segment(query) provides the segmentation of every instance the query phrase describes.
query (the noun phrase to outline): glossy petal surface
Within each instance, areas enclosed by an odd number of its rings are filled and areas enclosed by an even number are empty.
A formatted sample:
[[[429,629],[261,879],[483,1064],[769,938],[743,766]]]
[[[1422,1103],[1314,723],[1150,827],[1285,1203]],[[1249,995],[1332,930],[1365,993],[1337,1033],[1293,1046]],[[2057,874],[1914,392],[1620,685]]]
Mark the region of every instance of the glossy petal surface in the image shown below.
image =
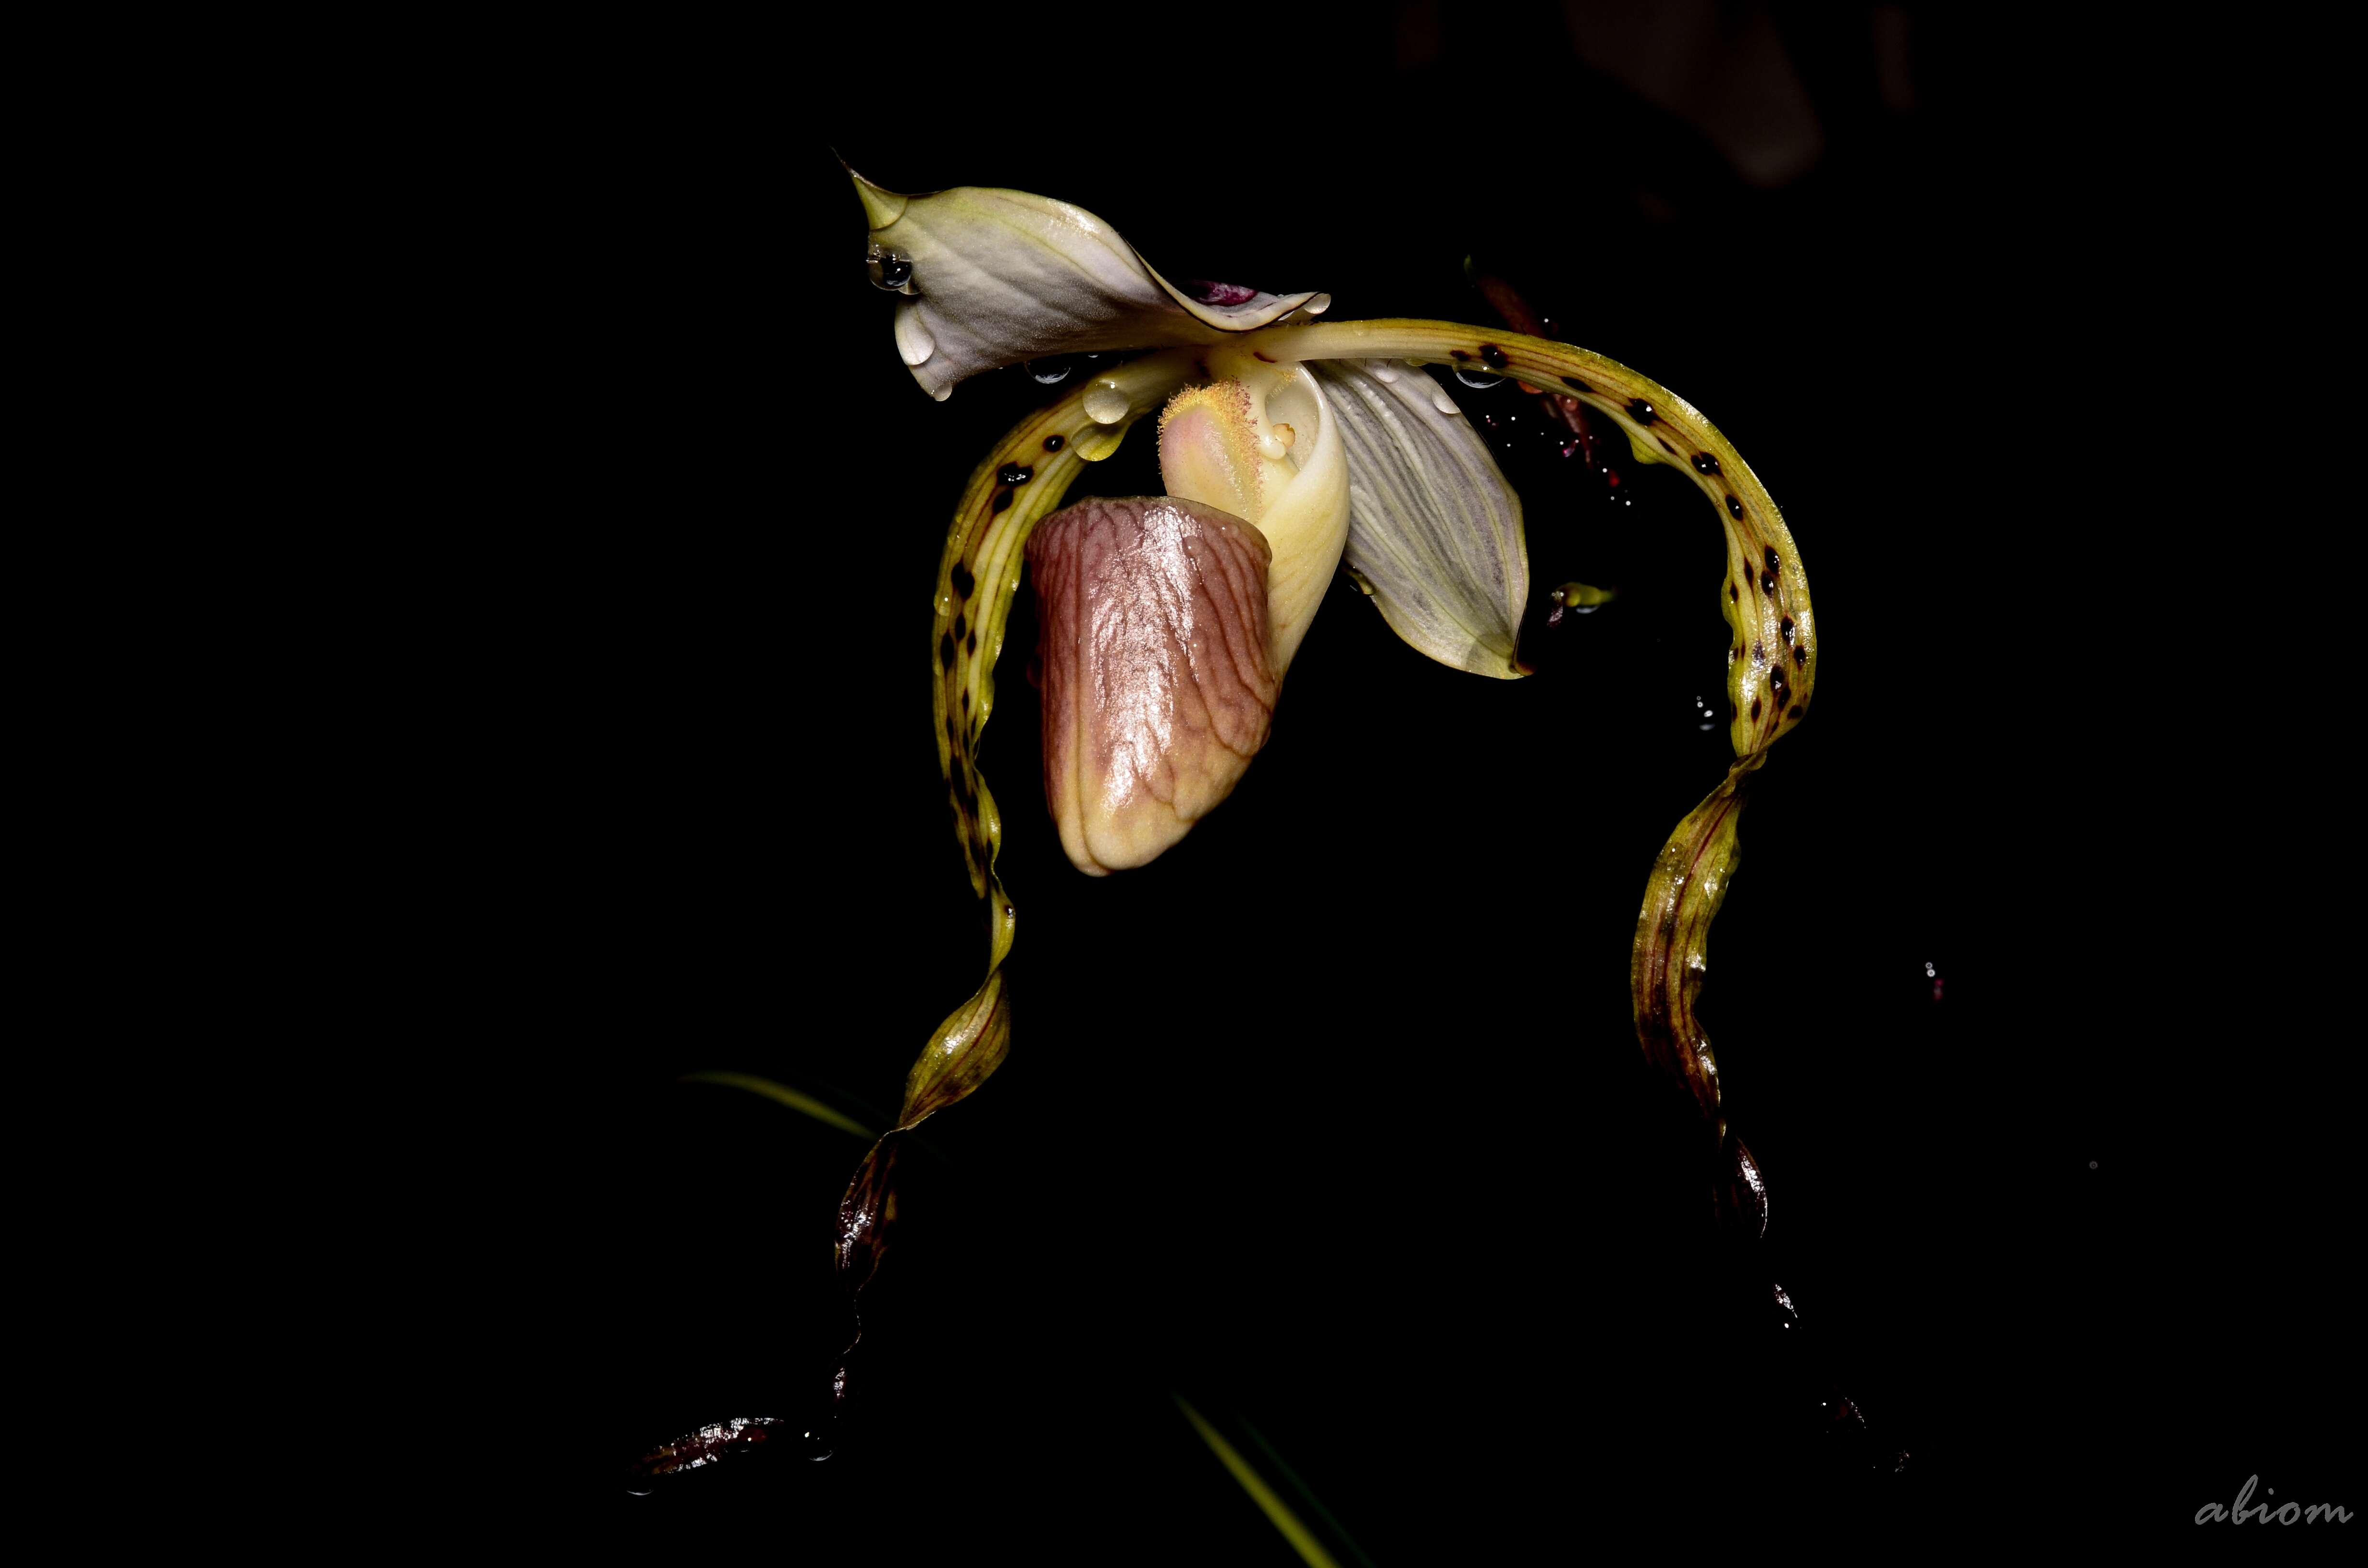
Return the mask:
[[[856,177],[871,227],[871,257],[876,278],[900,294],[894,334],[899,355],[923,388],[940,400],[968,376],[1038,357],[1208,343],[1269,324],[1314,297],[1216,286],[1183,290],[1158,276],[1102,219],[1071,204],[1013,190],[965,187],[906,198]]]
[[[1516,641],[1529,590],[1521,508],[1481,440],[1441,388],[1420,371],[1381,360],[1340,360],[1308,366],[1324,388],[1348,456],[1350,517],[1345,558],[1394,631],[1416,651],[1450,666],[1499,678],[1517,678]]]
[[[1028,541],[1027,557],[1042,619],[1045,791],[1066,852],[1079,869],[1097,875],[1145,863],[1171,846],[1231,791],[1267,737],[1279,683],[1269,656],[1266,540],[1253,525],[1212,507],[1169,497],[1087,500],[1044,519]]]

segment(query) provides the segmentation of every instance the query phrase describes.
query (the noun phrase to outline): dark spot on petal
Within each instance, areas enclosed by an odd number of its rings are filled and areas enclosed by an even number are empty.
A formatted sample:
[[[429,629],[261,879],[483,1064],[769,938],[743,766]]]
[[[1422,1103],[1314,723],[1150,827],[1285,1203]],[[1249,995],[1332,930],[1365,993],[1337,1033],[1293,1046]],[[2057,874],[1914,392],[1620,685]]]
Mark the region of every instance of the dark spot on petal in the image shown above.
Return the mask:
[[[1809,659],[1809,653],[1804,645],[1796,645],[1793,650],[1793,656],[1796,666],[1804,668]]]
[[[991,510],[995,513],[998,514],[1008,509],[1012,503],[1014,492],[1008,488],[1000,488],[996,492],[991,506]]]
[[[1777,579],[1772,571],[1762,574],[1760,581],[1763,590],[1772,597],[1777,585]]]
[[[1730,584],[1729,588],[1730,598],[1731,602],[1737,602],[1739,597],[1736,585]]]
[[[965,617],[958,612],[951,632],[954,639],[959,642],[964,638],[967,630]]]
[[[1452,358],[1459,362],[1468,362],[1473,356],[1461,349],[1451,349],[1450,352]]]
[[[1760,716],[1761,705],[1761,699],[1755,697],[1748,710],[1748,717],[1755,721]]]
[[[970,633],[966,641],[966,653],[975,655],[978,648],[978,639],[976,631],[973,629]]]
[[[1642,399],[1634,399],[1628,405],[1628,411],[1632,418],[1640,424],[1648,425],[1654,422],[1656,415],[1651,404]]]
[[[1766,569],[1771,572],[1778,571],[1781,567],[1781,559],[1776,550],[1771,546],[1766,549],[1764,562]]]
[[[1788,719],[1797,721],[1804,715],[1804,706],[1795,704],[1789,710],[1787,715]]]
[[[951,668],[956,657],[955,641],[950,632],[941,637],[939,652],[941,665],[948,669]]]
[[[1032,477],[1032,468],[1014,463],[1005,463],[998,472],[998,480],[1002,484],[1016,486],[1029,482]]]
[[[1753,658],[1755,665],[1764,665],[1766,661],[1766,655],[1764,644],[1755,643],[1753,649]]]
[[[975,587],[975,578],[963,563],[958,562],[951,568],[950,580],[954,596],[958,598],[966,600]]]
[[[1795,637],[1795,625],[1791,617],[1783,617],[1780,624],[1780,631],[1788,644],[1792,643]]]
[[[960,693],[959,705],[963,713],[967,713],[971,704],[971,695],[965,687]]]
[[[1065,443],[1063,436],[1056,434],[1046,437],[1042,444],[1043,449],[1048,452],[1056,452],[1062,449]]]
[[[1481,346],[1480,352],[1483,362],[1492,369],[1502,370],[1509,364],[1508,358],[1499,347],[1490,344]]]
[[[1726,506],[1732,517],[1739,518],[1743,516],[1744,510],[1743,505],[1736,495],[1729,494],[1725,497]]]
[[[1712,455],[1705,453],[1696,453],[1691,460],[1692,465],[1699,472],[1708,475],[1719,474],[1721,471],[1718,460]]]

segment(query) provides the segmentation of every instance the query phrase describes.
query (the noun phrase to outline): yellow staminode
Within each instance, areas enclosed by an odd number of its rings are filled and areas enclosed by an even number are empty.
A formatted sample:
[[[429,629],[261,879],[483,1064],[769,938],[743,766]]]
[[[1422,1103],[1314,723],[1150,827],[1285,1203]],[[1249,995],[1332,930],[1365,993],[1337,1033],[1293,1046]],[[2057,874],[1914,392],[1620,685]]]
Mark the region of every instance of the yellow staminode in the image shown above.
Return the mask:
[[[1161,475],[1169,494],[1217,507],[1256,524],[1263,517],[1269,496],[1258,410],[1249,390],[1242,381],[1227,380],[1185,389],[1175,395],[1163,411],[1158,426]]]

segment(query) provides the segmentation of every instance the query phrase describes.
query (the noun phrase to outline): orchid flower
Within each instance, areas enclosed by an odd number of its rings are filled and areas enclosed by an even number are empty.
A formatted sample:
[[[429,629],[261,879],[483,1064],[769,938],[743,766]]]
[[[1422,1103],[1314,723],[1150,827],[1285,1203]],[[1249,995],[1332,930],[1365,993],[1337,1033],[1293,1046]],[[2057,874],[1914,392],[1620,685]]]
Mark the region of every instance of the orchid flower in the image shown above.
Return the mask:
[[[921,389],[940,401],[976,373],[1052,355],[1144,351],[1097,374],[1008,433],[975,472],[957,509],[937,580],[933,697],[941,761],[973,891],[988,903],[993,937],[985,982],[939,1029],[911,1072],[900,1120],[858,1172],[840,1210],[839,1265],[852,1292],[872,1271],[897,1134],[970,1093],[1001,1062],[1010,1040],[1004,965],[1016,913],[994,869],[1003,822],[975,760],[1013,596],[1027,567],[1042,607],[1045,793],[1070,860],[1094,876],[1140,865],[1171,847],[1235,787],[1267,738],[1280,687],[1336,571],[1345,567],[1403,642],[1429,659],[1492,679],[1524,676],[1516,642],[1529,591],[1520,505],[1450,394],[1414,366],[1482,369],[1578,400],[1619,426],[1638,460],[1676,465],[1702,489],[1727,540],[1723,607],[1733,631],[1727,672],[1736,763],[1669,838],[1649,882],[1631,966],[1637,1031],[1649,1056],[1690,1087],[1727,1157],[1723,1199],[1743,1225],[1765,1222],[1758,1172],[1720,1116],[1715,1062],[1692,1014],[1707,929],[1733,866],[1740,793],[1771,743],[1803,718],[1817,672],[1815,622],[1800,559],[1774,503],[1732,445],[1688,403],[1623,366],[1564,342],[1437,321],[1323,321],[1330,297],[1167,279],[1091,212],[1033,194],[969,187],[906,197],[853,176],[868,222],[870,280],[895,296],[894,343]],[[1155,415],[1164,496],[1061,503],[1085,465],[1109,458],[1137,422]]]

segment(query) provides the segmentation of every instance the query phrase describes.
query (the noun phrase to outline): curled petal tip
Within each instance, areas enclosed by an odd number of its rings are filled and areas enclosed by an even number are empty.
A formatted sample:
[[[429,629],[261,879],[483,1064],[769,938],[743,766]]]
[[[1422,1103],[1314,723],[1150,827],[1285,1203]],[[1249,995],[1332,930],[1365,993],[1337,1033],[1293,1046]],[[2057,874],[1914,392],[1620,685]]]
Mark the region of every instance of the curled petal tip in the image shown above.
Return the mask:
[[[868,180],[840,158],[842,165],[853,182],[866,212],[868,226],[874,231],[889,227],[904,215],[910,199],[908,196],[888,190]]]

